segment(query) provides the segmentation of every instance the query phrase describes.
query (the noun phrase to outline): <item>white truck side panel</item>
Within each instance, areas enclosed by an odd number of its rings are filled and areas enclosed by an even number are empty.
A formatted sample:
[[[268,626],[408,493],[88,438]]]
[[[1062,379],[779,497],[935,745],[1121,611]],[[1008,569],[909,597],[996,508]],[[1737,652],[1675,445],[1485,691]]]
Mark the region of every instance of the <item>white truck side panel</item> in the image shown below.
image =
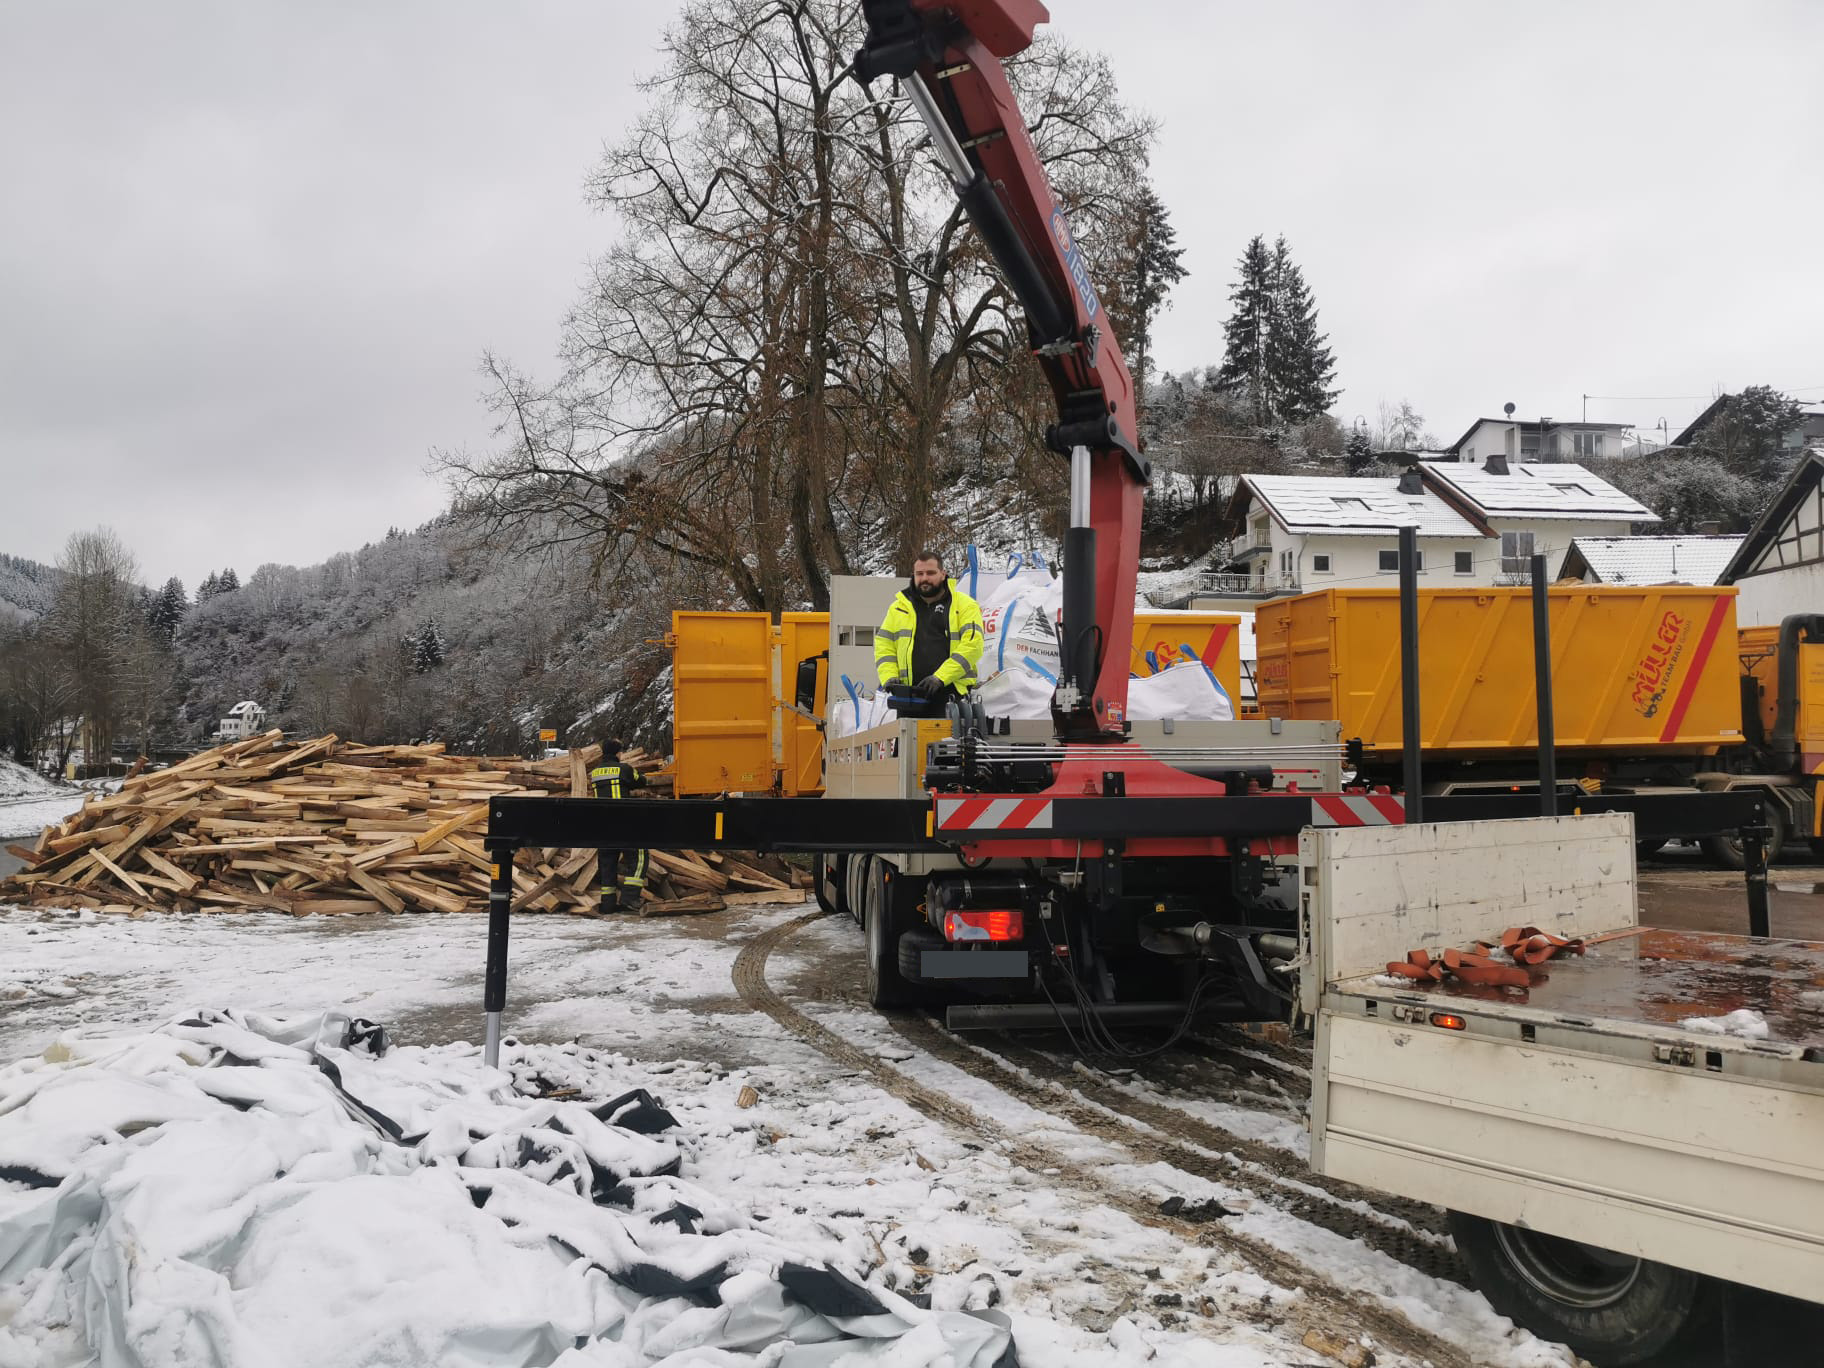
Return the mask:
[[[1479,1040],[1423,1024],[1410,1025],[1325,1012],[1314,1089],[1324,1111],[1313,1123],[1312,1168],[1348,1181],[1798,1297],[1824,1301],[1824,1098],[1794,1089],[1564,1051]]]
[[[1637,924],[1632,814],[1604,814],[1505,821],[1307,829],[1301,836],[1300,864],[1308,871],[1301,909],[1301,931],[1309,958],[1302,979],[1305,1012],[1315,1014],[1322,984],[1383,970],[1387,962],[1403,960],[1412,949],[1442,950],[1498,935],[1507,926],[1531,925],[1562,936],[1587,935]],[[1348,877],[1309,882],[1316,870],[1346,868]]]

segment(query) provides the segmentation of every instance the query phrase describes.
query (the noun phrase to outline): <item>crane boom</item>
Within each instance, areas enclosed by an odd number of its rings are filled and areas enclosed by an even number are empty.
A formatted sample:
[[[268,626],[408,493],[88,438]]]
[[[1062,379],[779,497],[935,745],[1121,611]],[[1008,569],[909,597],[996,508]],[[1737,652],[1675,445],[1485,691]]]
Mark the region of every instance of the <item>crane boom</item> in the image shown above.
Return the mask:
[[[869,33],[852,69],[864,85],[887,75],[897,79],[926,127],[960,202],[1026,314],[1031,345],[1056,398],[1058,420],[1047,429],[1047,445],[1070,460],[1070,524],[1064,543],[1064,613],[1060,680],[1052,711],[1060,732],[1077,740],[1119,740],[1124,729],[1142,500],[1150,470],[1140,451],[1133,381],[1065,215],[1049,184],[1002,63],[1028,47],[1048,12],[1039,0],[862,0]]]

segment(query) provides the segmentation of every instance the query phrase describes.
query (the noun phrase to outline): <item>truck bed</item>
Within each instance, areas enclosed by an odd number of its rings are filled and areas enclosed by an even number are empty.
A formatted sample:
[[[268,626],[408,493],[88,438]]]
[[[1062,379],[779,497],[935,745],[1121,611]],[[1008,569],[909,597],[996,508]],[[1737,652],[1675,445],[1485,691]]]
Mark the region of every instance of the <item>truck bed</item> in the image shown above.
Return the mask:
[[[1583,956],[1562,957],[1537,968],[1530,989],[1475,986],[1449,981],[1426,988],[1410,983],[1390,984],[1385,975],[1365,975],[1331,984],[1330,991],[1342,996],[1429,1003],[1432,1009],[1471,1012],[1486,1003],[1517,1022],[1576,1025],[1590,1031],[1665,1040],[1672,1034],[1701,1045],[1798,1060],[1824,1061],[1824,944],[1689,931],[1639,927],[1590,946]],[[1681,1025],[1692,1020],[1714,1020],[1745,1009],[1760,1014],[1768,1028],[1765,1038],[1752,1038]]]
[[[1811,1301],[1824,1295],[1824,944],[1637,927],[1631,821],[1623,813],[1598,816],[1309,832],[1301,841],[1302,922],[1310,980],[1300,990],[1315,1022],[1311,1166],[1334,1177],[1506,1223]],[[1622,934],[1538,967],[1529,989],[1416,984],[1384,973],[1410,949],[1464,948],[1517,924],[1593,939],[1609,926]],[[1765,1038],[1712,1033],[1690,1023],[1749,1009],[1766,1019]]]

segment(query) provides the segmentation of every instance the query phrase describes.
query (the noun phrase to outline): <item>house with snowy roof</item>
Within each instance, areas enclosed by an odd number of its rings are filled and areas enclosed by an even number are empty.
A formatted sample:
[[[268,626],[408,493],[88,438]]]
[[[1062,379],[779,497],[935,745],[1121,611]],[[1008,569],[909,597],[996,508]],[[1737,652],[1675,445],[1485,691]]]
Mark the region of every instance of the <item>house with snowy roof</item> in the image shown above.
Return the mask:
[[[1506,418],[1477,418],[1456,441],[1439,453],[1426,453],[1426,459],[1471,466],[1498,455],[1510,464],[1595,459],[1622,455],[1627,434],[1633,430],[1633,424],[1565,420],[1559,421],[1548,417],[1533,421]]]
[[[234,705],[220,722],[215,738],[222,741],[231,741],[247,739],[266,731],[267,711],[255,701],[245,700]]]
[[[1566,462],[1511,463],[1498,453],[1477,466],[1428,462],[1421,468],[1426,485],[1457,512],[1500,543],[1493,584],[1522,584],[1530,578],[1530,557],[1545,554],[1548,577],[1558,578],[1573,541],[1581,537],[1608,538],[1629,536],[1637,527],[1656,525],[1660,520],[1650,509],[1580,465]]]
[[[1548,575],[1556,577],[1576,536],[1625,536],[1635,524],[1659,521],[1652,512],[1578,465],[1510,466],[1492,459],[1485,468],[1469,469],[1420,461],[1399,477],[1244,476],[1228,506],[1228,524],[1235,532],[1220,579],[1226,592],[1261,598],[1339,587],[1391,586],[1398,580],[1398,530],[1409,525],[1417,528],[1421,586],[1437,587],[1526,583],[1533,553],[1546,554]]]
[[[1488,536],[1426,487],[1416,470],[1398,477],[1325,477],[1244,475],[1229,505],[1230,525],[1238,530],[1228,557],[1227,571],[1254,597],[1270,597],[1336,587],[1370,587],[1394,584],[1398,569],[1397,546],[1401,526],[1418,528],[1421,584],[1488,583]]]
[[[1580,537],[1573,540],[1558,579],[1610,585],[1643,586],[1674,584],[1705,586],[1716,585],[1743,539],[1741,535],[1642,536],[1620,537]]]

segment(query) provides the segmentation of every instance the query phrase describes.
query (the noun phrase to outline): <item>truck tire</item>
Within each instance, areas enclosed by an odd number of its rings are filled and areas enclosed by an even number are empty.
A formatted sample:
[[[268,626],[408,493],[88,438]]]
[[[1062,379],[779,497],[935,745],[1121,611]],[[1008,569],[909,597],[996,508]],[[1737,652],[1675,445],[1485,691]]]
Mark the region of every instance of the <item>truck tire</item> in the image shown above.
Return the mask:
[[[864,904],[868,867],[873,857],[860,854],[851,854],[843,858],[842,901],[845,910],[859,925],[863,924]]]
[[[841,910],[842,886],[842,856],[827,852],[817,852],[813,857],[814,878],[813,883],[815,899],[821,910],[827,915],[832,915]]]
[[[1706,855],[1718,864],[1726,868],[1741,870],[1745,864],[1742,843],[1736,836],[1714,836],[1702,839],[1701,845]],[[1787,835],[1785,814],[1771,799],[1763,805],[1770,834],[1766,841],[1766,857],[1769,864],[1773,863],[1783,851]]]
[[[929,927],[915,927],[902,933],[898,939],[897,960],[901,976],[909,982],[920,982],[921,955],[924,950],[942,950],[950,948],[943,936]]]
[[[1621,1368],[1648,1360],[1683,1335],[1693,1334],[1716,1318],[1719,1303],[1714,1285],[1696,1273],[1453,1211],[1447,1213],[1450,1232],[1478,1287],[1497,1310],[1543,1338],[1564,1343],[1583,1356],[1608,1368]]]
[[[907,928],[895,914],[897,901],[889,882],[892,872],[884,861],[868,856],[863,907],[863,923],[866,949],[868,1002],[875,1008],[906,1006],[914,996],[912,987],[899,971],[898,944],[900,933]]]

